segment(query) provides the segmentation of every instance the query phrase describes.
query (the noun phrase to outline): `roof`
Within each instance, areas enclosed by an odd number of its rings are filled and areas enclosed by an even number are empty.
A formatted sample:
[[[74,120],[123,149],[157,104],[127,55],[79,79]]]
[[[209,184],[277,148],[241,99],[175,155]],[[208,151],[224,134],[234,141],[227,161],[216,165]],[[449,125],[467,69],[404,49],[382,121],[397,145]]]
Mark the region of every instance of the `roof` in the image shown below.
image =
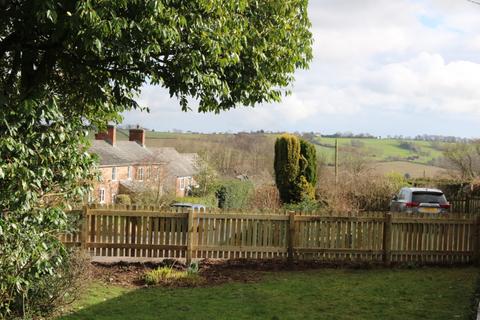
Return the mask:
[[[98,155],[100,162],[100,166],[115,166],[128,165],[151,164],[163,164],[167,166],[168,174],[179,177],[196,175],[197,171],[194,160],[199,156],[195,153],[180,154],[176,149],[170,147],[154,148],[143,147],[136,142],[132,141],[117,141],[114,146],[103,140],[94,140],[88,152]]]
[[[156,159],[160,159],[167,164],[167,169],[169,174],[173,175],[178,177],[191,176],[195,175],[198,171],[195,165],[195,161],[192,161],[199,155],[191,153],[181,154],[175,149],[171,147],[163,147],[161,148],[150,148],[151,151]]]
[[[89,152],[95,154],[99,157],[101,166],[126,165],[149,163],[159,163],[159,160],[153,158],[152,154],[148,149],[143,147],[136,142],[132,141],[117,141],[114,146],[103,140],[94,140],[91,147],[89,148]]]

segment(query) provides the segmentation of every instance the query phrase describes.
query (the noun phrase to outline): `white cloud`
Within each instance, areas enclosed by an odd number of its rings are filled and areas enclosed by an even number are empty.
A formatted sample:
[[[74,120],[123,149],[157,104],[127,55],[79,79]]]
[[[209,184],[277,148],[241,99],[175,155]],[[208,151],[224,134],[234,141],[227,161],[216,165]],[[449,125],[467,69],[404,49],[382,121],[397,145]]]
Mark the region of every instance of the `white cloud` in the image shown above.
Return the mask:
[[[382,66],[368,75],[363,83],[364,89],[373,91],[379,95],[376,105],[383,100],[395,104],[387,106],[397,109],[407,108],[417,111],[429,111],[453,113],[466,113],[478,116],[480,112],[480,79],[480,64],[466,61],[453,61],[448,63],[438,54],[421,53],[413,59]]]
[[[479,135],[470,129],[480,125],[480,30],[480,7],[467,1],[449,0],[354,1],[350,0],[310,0],[310,16],[313,26],[314,40],[314,59],[309,70],[298,72],[292,95],[284,99],[282,103],[234,110],[218,115],[190,113],[182,113],[176,99],[170,99],[167,90],[146,86],[139,101],[151,107],[152,112],[147,115],[134,112],[126,114],[126,122],[140,123],[161,130],[176,128],[199,131],[254,130],[262,129],[300,131],[368,131],[374,134],[410,134],[415,126],[405,126],[394,121],[389,126],[379,121],[387,121],[393,116],[405,119],[411,119],[410,123],[422,123],[423,133],[442,133],[446,135]]]

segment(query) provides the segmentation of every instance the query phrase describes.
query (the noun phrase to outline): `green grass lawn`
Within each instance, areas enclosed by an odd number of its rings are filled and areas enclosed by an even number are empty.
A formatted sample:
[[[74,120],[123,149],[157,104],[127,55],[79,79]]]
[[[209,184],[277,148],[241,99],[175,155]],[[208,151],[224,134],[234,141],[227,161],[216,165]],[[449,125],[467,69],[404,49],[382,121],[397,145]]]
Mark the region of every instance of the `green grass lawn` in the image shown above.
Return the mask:
[[[155,288],[129,289],[95,283],[91,287],[84,299],[77,304],[75,312],[60,319],[67,320],[84,319],[224,319],[468,319],[472,317],[472,301],[475,291],[479,273],[477,268],[422,268],[418,269],[381,269],[367,270],[323,269],[319,270],[266,273],[262,281],[255,283],[230,283],[216,286],[196,288]]]

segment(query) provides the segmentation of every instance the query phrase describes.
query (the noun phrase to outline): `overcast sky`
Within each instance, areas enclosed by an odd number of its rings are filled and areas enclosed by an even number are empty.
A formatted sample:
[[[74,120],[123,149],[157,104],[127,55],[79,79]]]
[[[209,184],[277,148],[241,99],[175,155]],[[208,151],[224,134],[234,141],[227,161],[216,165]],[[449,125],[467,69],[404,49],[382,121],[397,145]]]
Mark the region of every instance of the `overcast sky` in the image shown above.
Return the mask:
[[[284,99],[281,103],[260,105],[255,108],[244,107],[218,115],[181,112],[178,101],[170,98],[165,90],[159,87],[145,86],[138,102],[151,108],[151,113],[126,112],[124,123],[141,125],[148,128],[165,131],[175,129],[209,132],[264,130],[285,131],[312,131],[329,133],[350,131],[356,133],[367,132],[376,135],[397,135],[436,134],[469,137],[480,137],[480,6],[464,0],[310,0],[309,13],[313,25],[314,45],[314,57],[309,70],[297,72],[292,95]]]

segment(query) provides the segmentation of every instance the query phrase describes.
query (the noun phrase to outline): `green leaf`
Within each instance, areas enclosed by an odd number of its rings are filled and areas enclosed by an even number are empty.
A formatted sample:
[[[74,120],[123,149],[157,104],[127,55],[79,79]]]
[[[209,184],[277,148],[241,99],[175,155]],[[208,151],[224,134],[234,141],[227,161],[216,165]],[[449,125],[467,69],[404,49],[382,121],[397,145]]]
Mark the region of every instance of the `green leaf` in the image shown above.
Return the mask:
[[[101,52],[102,48],[102,43],[99,39],[95,39],[94,42],[95,47],[97,51],[97,52]]]
[[[53,11],[49,9],[46,11],[46,15],[47,19],[54,23],[56,23],[57,19],[57,15],[56,11]]]

